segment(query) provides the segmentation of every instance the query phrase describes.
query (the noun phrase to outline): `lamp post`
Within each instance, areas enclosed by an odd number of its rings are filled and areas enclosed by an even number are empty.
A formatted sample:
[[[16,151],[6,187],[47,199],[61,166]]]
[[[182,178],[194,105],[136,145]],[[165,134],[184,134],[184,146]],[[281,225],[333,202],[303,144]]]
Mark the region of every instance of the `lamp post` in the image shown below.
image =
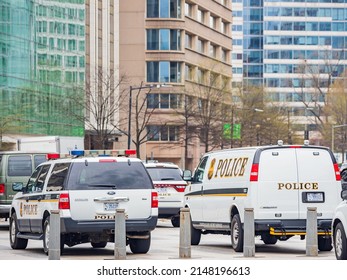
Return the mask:
[[[347,127],[347,124],[343,124],[341,125],[332,125],[332,136],[331,149],[334,154],[334,129],[337,128],[343,127]]]
[[[128,135],[127,148],[130,149],[131,143],[131,120],[132,102],[132,91],[135,90],[150,89],[154,88],[167,87],[171,87],[170,85],[162,84],[154,84],[156,85],[151,84],[149,85],[142,85],[138,87],[136,87],[130,86],[129,93],[129,100],[128,119]]]

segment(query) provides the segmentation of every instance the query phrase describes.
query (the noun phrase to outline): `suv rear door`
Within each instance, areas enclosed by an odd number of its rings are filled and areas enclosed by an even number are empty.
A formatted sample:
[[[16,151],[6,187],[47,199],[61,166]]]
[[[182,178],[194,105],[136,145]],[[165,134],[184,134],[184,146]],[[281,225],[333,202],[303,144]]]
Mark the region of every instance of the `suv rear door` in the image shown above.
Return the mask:
[[[108,158],[103,159],[102,158],[94,160],[84,159],[82,161],[76,161],[72,163],[71,170],[68,182],[68,187],[70,199],[70,204],[71,218],[74,220],[98,220],[113,219],[116,209],[125,209],[127,219],[144,219],[151,216],[152,191],[153,187],[152,182],[142,163],[143,162]]]

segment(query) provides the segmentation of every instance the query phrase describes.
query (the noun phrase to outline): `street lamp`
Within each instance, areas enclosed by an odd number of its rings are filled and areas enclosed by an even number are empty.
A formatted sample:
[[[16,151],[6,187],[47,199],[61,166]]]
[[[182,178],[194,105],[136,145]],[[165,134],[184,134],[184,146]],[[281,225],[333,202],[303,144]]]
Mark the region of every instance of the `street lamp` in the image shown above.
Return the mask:
[[[334,154],[334,129],[337,128],[343,127],[347,127],[347,124],[343,124],[341,125],[332,125],[332,138],[331,149]]]
[[[130,86],[129,93],[129,101],[128,120],[128,139],[127,148],[130,149],[131,143],[131,120],[132,102],[132,91],[135,90],[149,89],[156,88],[167,87],[171,87],[170,85],[162,84],[152,84],[148,85],[142,85],[138,87],[136,87]]]

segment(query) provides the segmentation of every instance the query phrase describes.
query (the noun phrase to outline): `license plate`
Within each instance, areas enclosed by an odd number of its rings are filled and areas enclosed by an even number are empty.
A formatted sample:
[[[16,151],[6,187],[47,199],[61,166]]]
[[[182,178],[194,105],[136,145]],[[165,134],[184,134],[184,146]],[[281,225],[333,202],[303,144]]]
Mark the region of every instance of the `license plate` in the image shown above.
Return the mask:
[[[303,202],[310,203],[324,202],[324,193],[322,192],[305,192],[303,196]]]
[[[161,188],[156,188],[156,189],[159,195],[160,194],[166,194],[167,192],[167,188],[163,188],[159,187]]]
[[[115,211],[117,209],[118,205],[118,203],[104,203],[104,210],[107,211]]]

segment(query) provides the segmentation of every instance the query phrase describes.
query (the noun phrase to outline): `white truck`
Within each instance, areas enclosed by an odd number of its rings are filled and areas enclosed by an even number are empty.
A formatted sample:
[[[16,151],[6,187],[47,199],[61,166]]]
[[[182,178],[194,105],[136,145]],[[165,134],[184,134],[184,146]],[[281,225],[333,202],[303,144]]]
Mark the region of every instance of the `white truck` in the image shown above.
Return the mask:
[[[29,151],[53,153],[67,154],[72,150],[76,149],[83,150],[84,148],[84,137],[62,136],[39,136],[37,137],[33,137],[21,138],[17,140],[17,147],[19,151],[24,151],[29,152]]]

